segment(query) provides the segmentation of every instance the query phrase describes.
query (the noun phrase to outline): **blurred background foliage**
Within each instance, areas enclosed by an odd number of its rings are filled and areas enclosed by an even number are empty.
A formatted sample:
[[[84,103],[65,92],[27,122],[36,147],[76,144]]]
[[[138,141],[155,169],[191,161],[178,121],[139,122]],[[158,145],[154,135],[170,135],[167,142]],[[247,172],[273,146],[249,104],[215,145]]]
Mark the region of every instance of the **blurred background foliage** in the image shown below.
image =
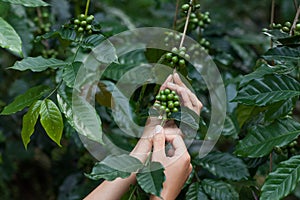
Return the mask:
[[[83,146],[75,131],[66,123],[60,148],[43,134],[44,130],[38,124],[27,151],[23,146],[21,138],[22,117],[25,112],[19,112],[13,115],[0,117],[0,199],[68,199],[81,199],[100,183],[90,180],[83,175],[90,171],[96,161]],[[267,0],[250,0],[246,1],[234,0],[201,0],[201,9],[209,11],[212,23],[205,31],[205,38],[209,40],[214,52],[222,52],[216,60],[225,82],[228,96],[228,100],[232,100],[236,93],[236,83],[240,76],[248,73],[254,70],[255,62],[270,46],[270,40],[262,34],[262,29],[269,26],[271,1]],[[173,23],[175,5],[175,1],[167,0],[108,0],[96,1],[92,0],[89,13],[93,14],[102,27],[102,31],[107,37],[133,27],[153,26],[171,28]],[[38,12],[44,12],[49,14],[50,30],[56,29],[72,18],[83,12],[85,5],[85,1],[77,0],[56,0],[46,1],[52,6],[39,8],[27,8],[17,5],[9,4],[0,0],[0,16],[12,25],[21,37],[23,44],[23,50],[24,56],[32,56],[43,55],[44,46],[34,40],[39,33],[39,27],[34,20]],[[43,82],[51,85],[54,71],[47,71],[40,73],[33,73],[29,71],[21,72],[7,69],[21,58],[4,49],[0,49],[0,110],[18,95],[23,93],[31,87]],[[276,0],[275,22],[280,23],[293,20],[295,13],[295,8],[289,0]],[[56,41],[52,41],[48,44],[57,54],[56,58],[65,59],[73,52]],[[220,140],[218,149],[227,150],[233,147],[229,140]],[[228,109],[231,113],[236,107],[236,103],[228,103]],[[104,121],[104,126],[109,126],[109,121]],[[295,193],[300,197],[300,187]]]

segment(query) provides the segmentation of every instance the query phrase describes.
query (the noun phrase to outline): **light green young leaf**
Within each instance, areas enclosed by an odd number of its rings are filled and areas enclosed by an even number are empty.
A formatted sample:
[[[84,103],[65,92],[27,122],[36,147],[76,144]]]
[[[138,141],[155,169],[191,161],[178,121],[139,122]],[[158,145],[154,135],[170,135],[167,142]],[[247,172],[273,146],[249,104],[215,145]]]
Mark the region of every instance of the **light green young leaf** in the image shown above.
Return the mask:
[[[72,102],[73,120],[76,131],[80,134],[95,142],[103,144],[103,140],[102,135],[103,135],[102,128],[102,123],[100,118],[95,109],[87,100],[80,96],[73,96]]]
[[[81,62],[76,62],[69,64],[65,66],[63,73],[63,79],[67,86],[71,88],[73,88],[74,82],[76,78],[77,73],[79,69],[82,64]]]
[[[7,2],[9,3],[22,5],[28,7],[33,7],[48,6],[49,4],[41,0],[0,0],[0,1]]]
[[[154,195],[159,197],[161,193],[163,186],[163,182],[165,181],[164,168],[161,163],[157,162],[148,162],[150,163],[140,170],[136,177],[137,179],[137,181],[142,189],[146,192]]]
[[[190,185],[186,194],[186,200],[209,200],[207,196],[204,192],[201,186],[198,182],[195,182]]]
[[[143,165],[139,160],[134,157],[125,154],[123,155],[113,156],[109,156],[104,159],[103,161],[96,163],[92,170],[91,174],[86,174],[86,176],[92,179],[97,180],[103,178],[107,180],[111,181],[119,177],[124,178],[128,177],[132,172],[137,172],[138,170],[139,169],[143,167]]]
[[[294,190],[298,184],[300,180],[300,155],[297,155],[292,157],[288,160],[281,162],[278,166],[275,171],[270,173],[267,178],[262,188],[261,200],[277,200],[281,199],[286,196]]]
[[[0,17],[0,47],[8,49],[13,52],[18,54],[18,55],[22,57],[23,56],[22,51],[22,42],[19,36],[11,25],[7,23],[4,19]]]
[[[27,146],[30,141],[30,138],[34,131],[34,128],[38,118],[40,110],[40,106],[42,102],[40,99],[32,104],[28,110],[28,111],[23,117],[23,122],[21,134],[24,146],[25,146],[25,149],[27,149]]]
[[[57,96],[58,105],[62,113],[63,113],[67,120],[70,125],[75,129],[76,129],[74,124],[72,108],[72,98],[62,91],[59,90]]]
[[[238,143],[235,153],[240,156],[247,157],[262,157],[268,154],[272,151],[275,146],[281,147],[286,145],[297,138],[300,134],[300,124],[294,120],[289,118],[285,118],[287,119],[278,120],[267,126],[263,125],[259,125],[252,128],[246,137]]]
[[[41,85],[32,88],[25,92],[25,93],[18,96],[16,98],[12,103],[5,107],[1,114],[2,115],[9,115],[17,112],[24,109],[25,107],[29,106],[34,102],[39,99],[45,94],[50,91],[50,88],[47,86]]]
[[[34,72],[40,72],[45,70],[49,68],[53,69],[57,69],[59,67],[64,66],[68,63],[65,63],[64,61],[52,58],[47,59],[40,56],[36,57],[28,57],[20,61],[18,61],[11,67],[8,69],[13,69],[21,71],[30,70]]]
[[[41,103],[40,110],[40,121],[47,134],[54,142],[60,146],[61,146],[60,141],[62,136],[63,128],[63,121],[62,116],[60,111],[54,102],[48,99],[46,99]]]
[[[208,179],[204,179],[202,182],[202,186],[206,194],[209,195],[212,200],[237,200],[239,199],[239,195],[231,185],[225,182],[216,180]]]

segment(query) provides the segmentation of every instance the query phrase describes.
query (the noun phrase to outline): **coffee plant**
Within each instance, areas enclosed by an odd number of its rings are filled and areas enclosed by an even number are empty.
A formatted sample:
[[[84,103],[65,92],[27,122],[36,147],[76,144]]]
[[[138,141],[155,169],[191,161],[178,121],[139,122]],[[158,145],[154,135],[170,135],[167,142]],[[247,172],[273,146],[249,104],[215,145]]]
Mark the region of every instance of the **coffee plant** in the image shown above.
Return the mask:
[[[137,182],[121,199],[148,199],[151,194],[159,196],[164,182],[164,169],[160,163],[148,161],[144,164],[133,157],[124,154],[109,156],[99,161],[88,152],[81,140],[83,136],[94,142],[105,143],[107,139],[122,149],[129,151],[133,149],[139,138],[122,133],[114,119],[112,111],[114,107],[113,96],[119,80],[128,72],[145,63],[156,63],[168,66],[170,73],[177,72],[186,79],[204,106],[199,117],[191,110],[181,105],[179,96],[168,88],[159,92],[160,84],[143,84],[134,91],[118,119],[127,125],[130,117],[137,125],[144,126],[150,114],[182,124],[187,138],[189,130],[197,132],[189,149],[193,170],[177,199],[252,200],[300,199],[300,103],[299,99],[300,91],[300,3],[296,0],[269,0],[244,2],[236,0],[217,1],[201,0],[157,0],[153,1],[145,0],[132,1],[126,0],[81,1],[77,0],[0,0],[0,180],[0,199],[82,199],[104,180],[113,180],[118,177],[125,178],[133,172],[137,172]],[[175,31],[166,31],[162,45],[172,50],[168,51],[148,48],[144,51],[135,51],[119,56],[116,51],[100,52],[100,61],[115,60],[107,68],[98,83],[93,85],[85,95],[95,99],[95,112],[91,112],[87,104],[79,104],[84,120],[90,125],[95,121],[102,126],[91,128],[80,122],[74,113],[72,94],[76,89],[76,77],[88,55],[94,52],[96,47],[110,37],[127,30],[148,26],[169,28]],[[226,117],[220,138],[212,150],[204,157],[199,157],[199,150],[209,128],[212,112],[209,87],[190,62],[190,58],[199,56],[204,51],[216,64],[225,84],[227,99],[221,99],[227,103]],[[125,84],[131,85],[142,74],[150,71],[134,73]],[[184,46],[185,37],[192,37],[198,44],[194,46]],[[112,168],[110,163],[118,163],[119,168]],[[95,137],[92,132],[98,132],[100,137]],[[152,173],[152,168],[160,168]],[[83,77],[83,82],[90,78]]]

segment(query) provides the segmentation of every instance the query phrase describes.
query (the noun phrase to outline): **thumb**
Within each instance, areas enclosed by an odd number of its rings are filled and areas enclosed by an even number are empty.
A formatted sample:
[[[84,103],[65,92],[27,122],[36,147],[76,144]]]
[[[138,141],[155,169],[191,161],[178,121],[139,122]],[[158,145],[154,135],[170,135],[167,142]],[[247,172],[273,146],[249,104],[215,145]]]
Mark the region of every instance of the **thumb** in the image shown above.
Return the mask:
[[[152,160],[155,161],[159,161],[165,158],[166,157],[165,152],[165,137],[163,127],[159,125],[157,125],[155,129],[156,133],[153,140],[153,151]]]

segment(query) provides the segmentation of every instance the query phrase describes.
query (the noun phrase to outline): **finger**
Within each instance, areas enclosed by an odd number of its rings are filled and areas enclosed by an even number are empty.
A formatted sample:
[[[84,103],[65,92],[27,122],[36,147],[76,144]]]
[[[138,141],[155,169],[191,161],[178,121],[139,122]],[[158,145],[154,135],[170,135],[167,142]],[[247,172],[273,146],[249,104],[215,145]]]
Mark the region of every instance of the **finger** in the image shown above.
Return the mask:
[[[166,89],[168,81],[169,82],[173,82],[173,76],[171,75],[170,74],[162,85],[161,84],[160,91]]]
[[[199,100],[195,94],[190,91],[188,91],[190,100],[192,103],[192,107],[193,105],[194,109],[199,116],[201,110],[203,106],[201,102],[200,100],[199,102]]]
[[[139,159],[140,161],[144,163],[146,160],[148,156],[151,151],[152,147],[152,142],[150,140],[144,139],[140,139],[133,150],[131,151],[130,155],[135,157]]]
[[[194,93],[192,92],[191,91],[182,81],[180,78],[180,76],[176,73],[175,75],[174,73],[173,80],[174,78],[174,83],[179,85],[179,86],[183,87],[187,89],[187,92],[190,98],[191,102],[200,102]]]
[[[180,97],[182,104],[187,107],[191,109],[193,109],[193,106],[188,94],[187,89],[182,87],[178,87],[177,92]]]
[[[168,137],[174,135],[174,136],[178,135],[182,137],[184,136],[181,130],[175,125],[173,126],[175,127],[168,127],[164,128],[164,132],[165,134],[166,140],[170,140],[169,139]]]
[[[181,77],[177,74],[179,73],[175,73],[173,76],[174,83],[182,87],[183,87],[187,88],[185,84],[184,84],[180,78]]]
[[[181,136],[178,135],[174,136],[174,137],[171,142],[173,146],[175,151],[174,154],[175,156],[179,156],[187,152],[187,149],[183,140]]]
[[[175,152],[176,151],[172,148],[170,148],[167,153],[168,158],[169,157],[173,157]]]
[[[197,96],[188,89],[188,88],[177,85],[172,83],[168,83],[167,85],[169,89],[176,91],[177,93],[180,97],[182,105],[183,105],[191,109],[191,110],[195,110],[197,114],[200,114],[200,111],[202,107],[202,103],[198,100]]]
[[[141,138],[146,139],[148,139],[152,141],[155,130],[155,127],[160,124],[161,124],[161,119],[158,119],[158,117],[148,117],[147,122],[146,120],[146,125],[145,125],[143,133],[141,137]]]
[[[165,158],[166,157],[165,152],[165,137],[163,129],[159,124],[157,127],[156,125],[156,135],[154,136],[153,143],[153,149],[152,160],[155,161],[159,161]]]

